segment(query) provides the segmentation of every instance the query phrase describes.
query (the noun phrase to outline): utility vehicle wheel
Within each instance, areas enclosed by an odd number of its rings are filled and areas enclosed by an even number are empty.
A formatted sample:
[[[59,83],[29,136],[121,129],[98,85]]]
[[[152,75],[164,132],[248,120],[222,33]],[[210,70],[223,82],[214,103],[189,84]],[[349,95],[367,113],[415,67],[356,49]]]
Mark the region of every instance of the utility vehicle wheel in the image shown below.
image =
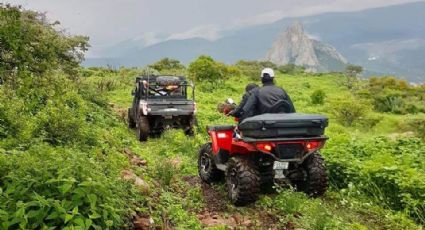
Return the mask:
[[[305,175],[304,180],[297,182],[297,189],[303,191],[308,195],[312,197],[318,197],[323,195],[326,191],[328,187],[328,178],[325,166],[323,157],[317,152],[315,152],[306,159],[301,166],[304,171]]]
[[[150,131],[149,122],[147,117],[145,116],[140,116],[138,120],[136,134],[137,132],[137,137],[139,141],[147,141]]]
[[[193,127],[191,127],[185,130],[184,131],[185,135],[190,137],[194,136],[194,131]]]
[[[190,118],[189,124],[184,131],[185,135],[188,136],[194,136],[194,127],[198,125],[198,123],[196,117],[195,118],[194,116]]]
[[[228,196],[232,203],[238,206],[242,206],[255,201],[258,199],[258,194],[260,191],[260,178],[259,171],[255,164],[251,160],[240,157],[235,157],[230,159],[228,163],[226,173],[226,181]]]
[[[198,172],[201,179],[205,182],[209,183],[220,180],[223,176],[224,175],[222,171],[218,170],[216,166],[213,158],[212,145],[211,143],[207,143],[203,145],[199,151],[198,156]]]
[[[128,127],[132,129],[136,127],[136,123],[132,117],[131,114],[131,108],[129,108],[128,111]]]

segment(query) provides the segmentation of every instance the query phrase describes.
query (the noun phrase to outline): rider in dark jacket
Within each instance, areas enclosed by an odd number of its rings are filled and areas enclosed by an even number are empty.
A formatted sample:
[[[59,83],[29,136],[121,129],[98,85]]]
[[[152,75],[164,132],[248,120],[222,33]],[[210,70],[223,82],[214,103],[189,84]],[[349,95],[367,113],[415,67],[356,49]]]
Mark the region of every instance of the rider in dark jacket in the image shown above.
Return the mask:
[[[258,115],[266,113],[295,113],[295,108],[288,94],[281,88],[274,85],[274,71],[270,68],[265,68],[261,74],[261,79],[264,86],[250,96],[242,109],[243,113]]]
[[[251,111],[244,112],[243,109],[243,108],[251,95],[257,93],[259,89],[259,87],[257,84],[253,83],[249,83],[246,87],[245,90],[245,94],[244,94],[240,103],[234,110],[230,111],[227,115],[229,116],[233,116],[237,118],[239,118],[239,122],[248,117],[250,117],[254,115]]]

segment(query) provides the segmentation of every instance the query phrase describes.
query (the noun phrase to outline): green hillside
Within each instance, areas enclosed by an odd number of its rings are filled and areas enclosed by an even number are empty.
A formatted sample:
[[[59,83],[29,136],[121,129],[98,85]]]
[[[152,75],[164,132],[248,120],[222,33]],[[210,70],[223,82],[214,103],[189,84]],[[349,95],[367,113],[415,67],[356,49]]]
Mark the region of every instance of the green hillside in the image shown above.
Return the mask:
[[[253,62],[232,66],[217,62],[206,56],[202,56],[186,67],[170,60],[173,65],[156,64],[146,68],[119,69],[83,68],[79,65],[88,46],[87,38],[59,32],[38,13],[0,5],[0,229],[208,229],[421,229],[425,222],[425,163],[424,157],[425,90],[424,86],[413,86],[391,77],[362,80],[347,83],[347,77],[341,73],[315,75],[304,73],[300,67],[275,67],[281,71],[276,78],[277,85],[284,87],[292,98],[299,112],[324,114],[330,117],[330,125],[325,132],[330,138],[323,151],[332,186],[323,198],[314,199],[290,189],[277,188],[277,192],[261,195],[259,202],[239,209],[228,202],[223,184],[206,185],[202,183],[197,175],[197,151],[208,139],[204,126],[211,124],[234,124],[233,120],[217,112],[217,104],[229,97],[240,100],[246,83],[258,80],[256,76],[260,68],[271,63]],[[194,137],[186,137],[180,130],[168,130],[161,137],[151,138],[145,143],[138,142],[133,130],[128,129],[126,119],[135,77],[145,73],[186,74],[195,81],[199,124]]]
[[[423,120],[423,113],[402,115],[376,112],[372,109],[370,95],[364,97],[367,81],[359,82],[364,89],[354,93],[339,85],[343,78],[338,74],[330,74],[318,76],[307,74],[286,75],[280,74],[277,78],[277,84],[284,87],[291,96],[299,112],[327,114],[331,119],[326,133],[330,138],[324,151],[333,189],[322,199],[309,199],[302,194],[283,190],[280,194],[264,195],[259,203],[248,208],[236,209],[225,200],[225,194],[223,185],[213,186],[215,198],[220,200],[221,205],[226,207],[217,211],[205,193],[212,192],[197,180],[196,154],[201,144],[208,140],[204,127],[210,124],[234,124],[233,120],[220,114],[216,110],[217,104],[229,97],[240,98],[246,84],[253,81],[248,77],[242,76],[232,78],[219,85],[217,89],[211,90],[208,84],[197,85],[197,96],[199,127],[197,135],[193,138],[186,138],[181,131],[168,131],[160,138],[151,139],[133,151],[152,163],[153,171],[161,170],[152,175],[155,180],[165,180],[167,186],[162,185],[159,203],[164,196],[172,196],[179,205],[179,211],[162,206],[161,213],[179,213],[192,217],[193,223],[186,222],[186,218],[172,217],[170,224],[174,227],[191,228],[201,223],[208,223],[209,215],[218,215],[221,222],[225,224],[231,224],[233,215],[248,215],[259,224],[268,224],[281,227],[289,224],[309,229],[338,228],[344,229],[351,228],[355,229],[364,227],[374,229],[383,229],[418,228],[412,223],[422,223],[424,216],[423,181],[424,165],[422,159],[424,142],[412,134],[411,121]],[[106,93],[108,100],[115,111],[125,120],[125,110],[131,105],[130,94],[134,77],[141,71],[123,69],[99,78],[95,76],[104,74],[102,70],[91,71],[92,77],[86,79],[96,86],[108,83],[111,87]],[[346,126],[339,119],[337,111],[344,108],[366,111],[352,125]],[[322,90],[326,96],[322,105],[313,105],[311,95],[318,90]],[[278,219],[277,223],[265,220],[256,214],[258,210]],[[170,172],[164,172],[164,162],[171,162],[166,167]],[[299,212],[303,213],[301,218],[293,215]],[[194,194],[187,196],[186,189]],[[130,138],[136,138],[130,131]],[[201,214],[205,212],[209,213],[206,217]],[[420,129],[414,131],[419,135]]]

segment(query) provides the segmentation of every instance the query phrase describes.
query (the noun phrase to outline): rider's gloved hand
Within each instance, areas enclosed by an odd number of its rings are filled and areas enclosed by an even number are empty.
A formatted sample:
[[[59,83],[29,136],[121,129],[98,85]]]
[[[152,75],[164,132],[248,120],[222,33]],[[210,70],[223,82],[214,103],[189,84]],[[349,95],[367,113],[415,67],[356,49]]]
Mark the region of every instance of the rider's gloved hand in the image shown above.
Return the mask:
[[[234,116],[235,114],[235,110],[232,110],[225,115],[227,116]]]

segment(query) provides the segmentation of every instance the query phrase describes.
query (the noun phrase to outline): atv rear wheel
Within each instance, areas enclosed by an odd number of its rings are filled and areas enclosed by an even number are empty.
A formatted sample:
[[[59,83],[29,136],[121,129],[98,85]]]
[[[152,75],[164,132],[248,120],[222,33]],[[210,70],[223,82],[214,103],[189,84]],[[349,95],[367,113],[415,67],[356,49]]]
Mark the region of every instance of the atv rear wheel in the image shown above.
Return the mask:
[[[128,127],[132,129],[136,127],[136,123],[132,117],[131,114],[131,107],[130,109],[129,107],[127,116],[128,118]]]
[[[328,177],[324,163],[323,157],[317,151],[308,157],[300,167],[304,170],[305,176],[304,180],[296,182],[297,189],[304,192],[308,195],[312,197],[318,197],[323,195],[326,191],[328,187]]]
[[[212,145],[211,143],[205,143],[201,148],[198,153],[198,172],[200,177],[204,182],[209,183],[220,180],[223,176],[224,174],[222,171],[218,170],[215,164],[215,162],[213,158]]]
[[[228,196],[232,203],[238,206],[246,205],[257,200],[258,198],[258,194],[260,191],[260,178],[259,171],[256,165],[250,160],[245,158],[239,157],[235,157],[230,159],[227,166],[226,175],[226,183],[228,192]]]
[[[146,141],[147,141],[150,131],[150,128],[148,118],[145,116],[140,116],[138,120],[137,127],[136,131],[138,140],[143,142]]]

